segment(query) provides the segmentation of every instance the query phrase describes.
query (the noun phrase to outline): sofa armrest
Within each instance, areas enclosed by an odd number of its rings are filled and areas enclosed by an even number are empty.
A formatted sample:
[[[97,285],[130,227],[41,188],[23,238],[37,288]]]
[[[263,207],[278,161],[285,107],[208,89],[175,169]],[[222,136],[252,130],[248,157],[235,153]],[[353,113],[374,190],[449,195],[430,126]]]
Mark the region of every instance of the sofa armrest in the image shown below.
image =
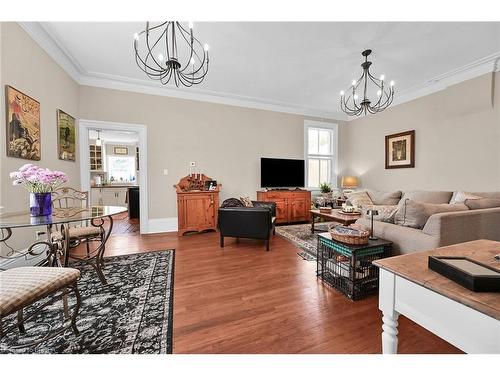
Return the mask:
[[[271,214],[274,218],[276,215],[276,204],[275,202],[263,201],[252,201],[254,207],[263,207],[267,208],[271,210]]]
[[[475,240],[480,239],[486,239],[500,241],[500,208],[493,208],[489,209],[483,209],[463,211],[440,213],[432,215],[428,220],[423,229],[424,233],[440,238],[440,246],[448,245]]]
[[[412,252],[432,249],[438,246],[439,239],[435,237],[425,233],[421,230],[378,221],[374,221],[374,236],[393,242],[393,255],[407,254]],[[370,230],[370,220],[361,218],[356,221],[356,223],[366,230]]]

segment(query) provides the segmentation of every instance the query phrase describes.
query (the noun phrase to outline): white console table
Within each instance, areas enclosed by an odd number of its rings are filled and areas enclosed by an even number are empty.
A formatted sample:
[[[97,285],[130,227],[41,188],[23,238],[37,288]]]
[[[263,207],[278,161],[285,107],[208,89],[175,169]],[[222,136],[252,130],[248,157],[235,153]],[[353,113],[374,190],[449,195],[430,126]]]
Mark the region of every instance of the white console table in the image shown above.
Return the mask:
[[[474,293],[428,268],[428,255],[455,256],[464,256],[478,261],[500,270],[500,262],[494,259],[494,255],[500,253],[500,242],[479,240],[445,247],[433,250],[378,260],[374,263],[380,268],[379,308],[383,312],[382,337],[383,354],[396,354],[398,345],[398,316],[403,315],[467,353],[500,353],[500,293]]]

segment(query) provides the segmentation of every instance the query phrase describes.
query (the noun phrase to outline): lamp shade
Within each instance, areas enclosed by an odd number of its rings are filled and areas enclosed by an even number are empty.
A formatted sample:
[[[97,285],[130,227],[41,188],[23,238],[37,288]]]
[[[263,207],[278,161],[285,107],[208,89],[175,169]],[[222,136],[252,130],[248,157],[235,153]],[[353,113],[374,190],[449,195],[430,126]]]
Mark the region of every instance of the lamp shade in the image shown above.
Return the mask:
[[[341,180],[341,187],[344,188],[356,188],[358,185],[358,178],[355,176],[343,176]]]

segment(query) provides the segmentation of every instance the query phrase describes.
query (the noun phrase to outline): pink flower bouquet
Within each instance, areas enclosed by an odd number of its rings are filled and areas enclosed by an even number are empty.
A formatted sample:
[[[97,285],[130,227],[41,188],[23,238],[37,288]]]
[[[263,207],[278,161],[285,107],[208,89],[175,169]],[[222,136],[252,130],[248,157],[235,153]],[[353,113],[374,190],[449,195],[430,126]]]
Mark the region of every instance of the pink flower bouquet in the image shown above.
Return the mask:
[[[53,191],[68,180],[66,174],[60,171],[50,171],[49,169],[38,167],[32,164],[25,164],[16,171],[10,173],[10,177],[14,179],[13,185],[21,185],[31,193],[49,193]]]

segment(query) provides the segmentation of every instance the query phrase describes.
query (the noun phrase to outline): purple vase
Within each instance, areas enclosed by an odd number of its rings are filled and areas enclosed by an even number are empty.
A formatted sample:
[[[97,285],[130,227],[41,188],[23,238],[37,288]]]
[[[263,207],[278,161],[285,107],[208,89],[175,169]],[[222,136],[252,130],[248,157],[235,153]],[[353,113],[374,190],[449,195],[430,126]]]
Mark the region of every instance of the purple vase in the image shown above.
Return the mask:
[[[36,217],[39,216],[50,216],[52,213],[52,201],[51,192],[45,193],[30,193],[30,216]]]

